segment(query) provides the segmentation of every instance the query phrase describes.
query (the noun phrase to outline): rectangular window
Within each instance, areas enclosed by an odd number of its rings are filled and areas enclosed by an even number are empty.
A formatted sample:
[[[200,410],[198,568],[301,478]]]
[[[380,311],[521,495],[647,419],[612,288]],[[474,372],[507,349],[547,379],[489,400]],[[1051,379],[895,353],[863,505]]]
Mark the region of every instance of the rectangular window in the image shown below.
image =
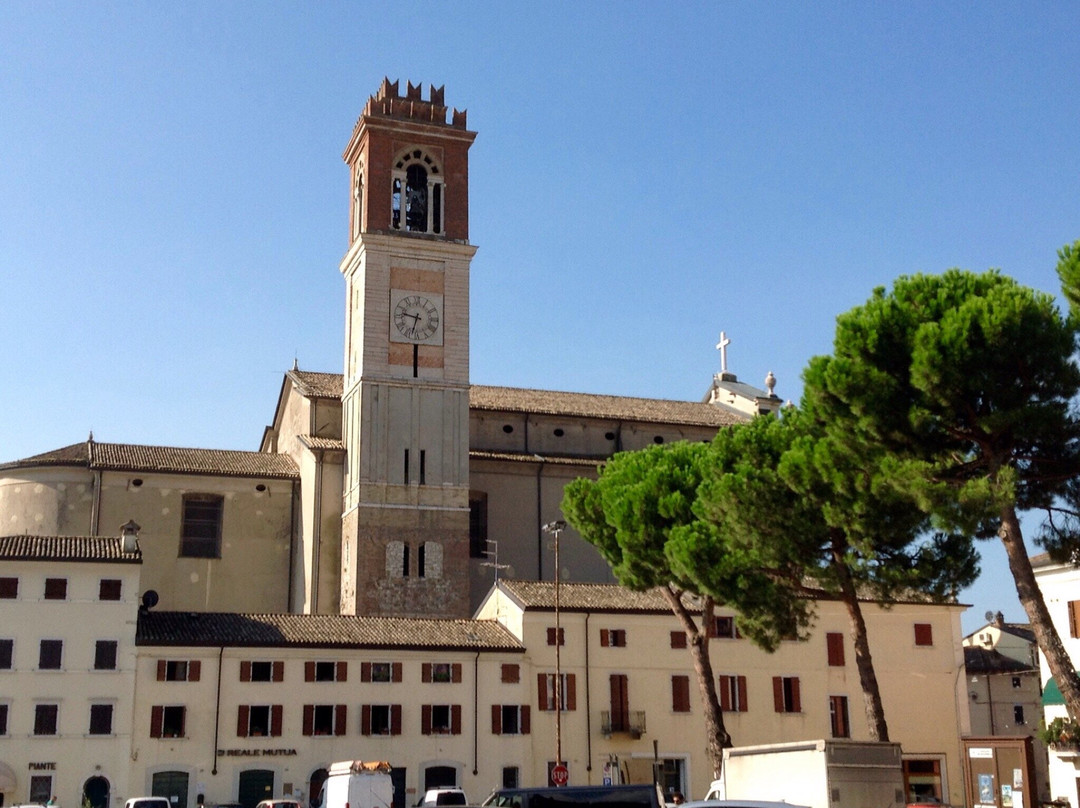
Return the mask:
[[[121,579],[101,579],[99,583],[99,600],[104,601],[117,601],[121,600],[122,583]]]
[[[0,736],[6,736],[8,733],[8,704],[0,704]]]
[[[35,708],[34,735],[39,735],[52,736],[57,734],[58,712],[58,705],[52,704],[37,704]]]
[[[671,678],[672,694],[672,712],[685,713],[690,712],[690,687],[689,676],[683,675],[673,675]]]
[[[283,681],[284,662],[280,661],[244,661],[240,663],[240,682],[279,682]]]
[[[685,631],[670,631],[670,646],[674,649],[685,649],[687,646],[687,637]]]
[[[281,735],[282,729],[282,705],[239,705],[238,709],[237,732],[238,737],[276,737]]]
[[[502,787],[505,789],[515,789],[519,787],[520,777],[520,771],[518,766],[508,766],[502,768]]]
[[[1021,677],[1017,676],[1013,676],[1011,679],[1011,685],[1014,689],[1022,687],[1022,682]]]
[[[95,644],[95,653],[94,670],[115,670],[117,666],[117,651],[118,645],[117,641],[109,640],[98,640]]]
[[[600,629],[600,645],[603,647],[625,647],[626,643],[626,632],[622,629]]]
[[[389,683],[400,683],[402,679],[402,662],[361,662],[361,682]]]
[[[180,557],[220,558],[221,532],[224,500],[223,496],[207,494],[186,494],[183,498],[183,515],[180,550]]]
[[[60,670],[62,665],[63,640],[41,640],[40,643],[38,668],[41,670]]]
[[[187,681],[192,682],[200,680],[201,664],[200,660],[157,660],[157,681]]]
[[[501,681],[504,683],[520,683],[520,666],[517,664],[502,664],[501,669]]]
[[[927,623],[916,623],[914,626],[914,637],[916,646],[933,646],[932,625]]]
[[[801,712],[799,677],[773,677],[774,705],[775,711],[779,713],[796,713]]]
[[[0,639],[0,670],[7,670],[13,667],[13,639]]]
[[[184,737],[185,729],[186,708],[182,706],[152,706],[151,715],[151,738],[177,738]]]
[[[848,700],[846,696],[830,696],[829,700],[830,718],[832,737],[839,738],[846,738],[850,737],[850,726],[848,712]]]
[[[18,597],[18,585],[19,579],[16,577],[0,577],[0,599],[14,599]]]
[[[1016,704],[1013,706],[1014,724],[1017,726],[1021,726],[1026,725],[1026,720],[1023,705]]]
[[[530,709],[528,705],[492,705],[492,734],[500,735],[530,734]]]
[[[457,735],[461,733],[461,705],[434,705],[424,704],[422,708],[422,734],[426,735],[439,734]]]
[[[718,638],[740,639],[741,635],[738,631],[736,625],[734,616],[716,616],[714,619],[712,636]]]
[[[460,663],[423,663],[422,668],[422,682],[427,683],[460,683],[462,680],[462,667]]]
[[[35,775],[30,777],[30,803],[37,805],[45,805],[54,794],[53,783],[53,777],[50,775]]]
[[[112,735],[113,704],[93,704],[90,708],[90,712],[89,735]]]
[[[338,736],[345,735],[347,710],[346,705],[304,705],[303,734],[307,736]]]
[[[305,665],[305,681],[312,682],[342,682],[347,681],[347,661],[307,661]]]
[[[557,703],[561,700],[561,711],[571,711],[576,710],[576,674],[561,673],[561,689],[559,694],[560,698],[556,698],[556,675],[552,673],[539,673],[537,677],[538,681],[538,708],[542,711],[554,711]]]
[[[845,664],[845,658],[843,637],[843,633],[833,632],[826,633],[827,655],[828,665],[835,667],[843,667]]]
[[[469,497],[470,519],[469,526],[470,546],[470,558],[487,558],[488,528],[488,498],[486,492],[476,491],[470,491]]]
[[[52,600],[66,600],[67,596],[67,578],[47,578],[45,581],[44,598]]]
[[[383,705],[361,704],[361,734],[366,736],[377,735],[401,735],[401,704]]]
[[[746,677],[742,675],[722,675],[718,676],[719,696],[722,712],[748,712],[747,683]]]
[[[558,639],[558,645],[562,646],[565,645],[565,632],[563,628],[559,627],[556,634],[556,627],[548,627],[546,631],[547,641],[547,645],[552,646],[556,645],[556,636]]]

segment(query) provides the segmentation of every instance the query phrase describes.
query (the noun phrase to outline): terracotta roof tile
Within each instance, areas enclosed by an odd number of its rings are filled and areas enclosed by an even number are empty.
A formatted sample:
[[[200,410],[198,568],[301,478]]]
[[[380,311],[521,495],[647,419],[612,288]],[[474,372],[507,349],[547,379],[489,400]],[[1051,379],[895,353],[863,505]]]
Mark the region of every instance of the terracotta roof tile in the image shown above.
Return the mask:
[[[339,373],[326,373],[295,370],[288,371],[287,375],[293,382],[298,391],[303,395],[316,398],[333,398],[340,399],[343,392],[343,376]]]
[[[41,536],[17,535],[13,536],[0,536],[0,559],[11,561],[36,561],[141,563],[141,551],[124,552],[121,537],[55,536]]]
[[[345,447],[343,441],[339,438],[329,438],[310,435],[300,435],[299,438],[308,448],[316,450],[335,451],[344,451]]]
[[[344,615],[257,614],[145,611],[139,614],[136,644],[145,646],[160,645],[262,647],[276,646],[360,648],[382,648],[518,652],[523,650],[521,643],[502,626],[494,621],[366,617]]]
[[[545,464],[554,465],[596,467],[605,461],[607,457],[586,458],[555,455],[533,452],[526,453],[490,451],[486,450],[471,450],[469,454],[471,460],[488,460],[510,462],[535,463],[541,458]]]
[[[972,646],[964,646],[965,667],[968,673],[990,674],[1030,672],[1037,670],[1033,666],[1010,658],[995,650]]]

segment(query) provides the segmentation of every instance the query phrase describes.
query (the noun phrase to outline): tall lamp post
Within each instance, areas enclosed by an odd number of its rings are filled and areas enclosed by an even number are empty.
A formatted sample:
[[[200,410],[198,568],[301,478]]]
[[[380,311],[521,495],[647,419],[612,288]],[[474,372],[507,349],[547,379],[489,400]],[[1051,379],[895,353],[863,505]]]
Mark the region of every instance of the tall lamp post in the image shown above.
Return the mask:
[[[556,768],[563,765],[561,750],[561,722],[562,700],[561,659],[561,647],[562,641],[560,615],[560,561],[559,557],[560,535],[567,525],[564,520],[556,520],[543,525],[542,530],[554,536],[554,561],[555,621],[555,643],[556,665],[555,681],[556,743]]]

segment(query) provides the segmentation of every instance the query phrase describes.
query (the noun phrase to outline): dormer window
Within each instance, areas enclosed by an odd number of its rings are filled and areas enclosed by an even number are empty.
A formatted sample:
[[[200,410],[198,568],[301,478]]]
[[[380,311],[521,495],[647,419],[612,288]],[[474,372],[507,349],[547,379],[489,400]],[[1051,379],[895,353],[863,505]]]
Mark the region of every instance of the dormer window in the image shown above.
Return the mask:
[[[443,233],[443,180],[438,163],[421,149],[414,149],[401,156],[395,164],[392,174],[392,229],[413,232],[439,234]]]

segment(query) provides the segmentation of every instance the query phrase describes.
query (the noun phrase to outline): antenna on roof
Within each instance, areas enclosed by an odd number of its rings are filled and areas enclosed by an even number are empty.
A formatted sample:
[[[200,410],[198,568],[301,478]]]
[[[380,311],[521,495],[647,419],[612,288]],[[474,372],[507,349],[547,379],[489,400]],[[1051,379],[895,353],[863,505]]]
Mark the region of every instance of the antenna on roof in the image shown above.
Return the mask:
[[[485,555],[493,560],[481,562],[480,567],[492,567],[495,571],[494,580],[497,585],[499,579],[499,571],[503,569],[509,569],[511,565],[505,564],[499,564],[498,559],[498,542],[495,540],[486,540],[486,544],[491,546],[492,549],[485,549]]]

